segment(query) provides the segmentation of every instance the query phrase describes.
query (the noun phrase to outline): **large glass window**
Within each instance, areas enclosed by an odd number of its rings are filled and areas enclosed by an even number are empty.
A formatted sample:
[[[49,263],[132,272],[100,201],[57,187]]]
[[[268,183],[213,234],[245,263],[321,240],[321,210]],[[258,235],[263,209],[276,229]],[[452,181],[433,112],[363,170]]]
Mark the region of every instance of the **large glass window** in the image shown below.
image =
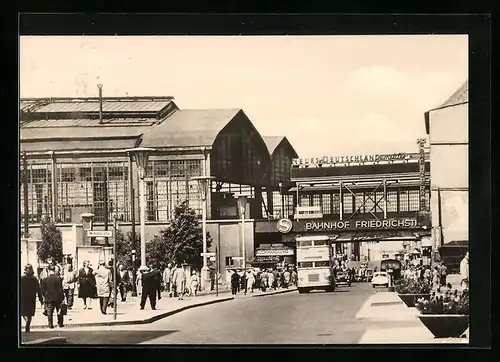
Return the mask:
[[[36,164],[28,165],[26,173],[28,188],[27,187],[28,209],[28,219],[30,223],[40,223],[44,215],[52,215],[52,202],[51,163],[45,163],[43,164]],[[24,186],[20,188],[20,209],[23,220],[25,215],[24,204]]]
[[[374,200],[376,200],[376,193],[374,192],[369,191],[365,192],[365,212],[368,213],[372,212],[373,214],[375,211],[375,204]]]
[[[302,194],[298,197],[300,197],[300,206],[303,207],[307,207],[312,206],[311,203],[311,199],[309,194]]]
[[[332,199],[333,197],[332,209],[332,213],[335,214],[339,214],[340,212],[340,199],[339,194],[333,194]]]
[[[364,213],[365,212],[364,201],[364,193],[362,192],[357,192],[355,193],[354,202],[355,202],[354,207],[354,212],[360,213]]]
[[[321,207],[321,195],[319,194],[313,194],[312,197],[312,206],[317,207]]]
[[[190,179],[202,175],[202,160],[151,160],[151,172],[148,176],[150,181],[155,185],[150,187],[154,190],[148,200],[151,205],[148,216],[150,220],[159,221],[166,221],[171,219],[174,215],[175,207],[183,201],[188,201],[189,206],[201,217],[202,209],[202,202],[198,187],[198,182]]]
[[[400,190],[399,198],[400,206],[399,210],[400,212],[404,212],[409,211],[408,198],[408,191],[406,190]]]
[[[328,215],[328,214],[332,214],[331,203],[331,194],[322,194],[322,201],[321,199],[322,205],[322,213]]]
[[[76,222],[82,212],[93,212],[95,222],[102,222],[105,218],[105,201],[107,192],[108,208],[108,219],[111,223],[115,215],[122,221],[129,219],[128,166],[127,162],[92,162],[88,163],[63,163],[57,164],[57,221],[64,222]]]
[[[353,197],[351,193],[347,192],[348,193],[343,193],[343,212],[346,213],[353,213]]]
[[[408,207],[409,211],[419,211],[420,207],[419,192],[419,190],[409,190],[408,193],[408,200],[409,198],[408,204],[409,206]]]
[[[397,209],[398,198],[397,200],[398,194],[397,196],[397,191],[387,191],[387,211],[390,212],[395,212],[399,211]]]

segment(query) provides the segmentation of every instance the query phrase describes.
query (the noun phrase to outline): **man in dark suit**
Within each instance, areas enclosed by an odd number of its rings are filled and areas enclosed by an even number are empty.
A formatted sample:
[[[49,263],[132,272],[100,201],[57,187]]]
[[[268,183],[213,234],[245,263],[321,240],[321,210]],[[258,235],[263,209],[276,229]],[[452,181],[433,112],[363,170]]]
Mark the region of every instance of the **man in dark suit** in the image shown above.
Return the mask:
[[[157,293],[157,299],[160,300],[161,298],[161,291],[162,275],[160,271],[156,267],[153,263],[150,267],[150,272],[153,276],[153,278],[155,281],[155,293]]]
[[[48,322],[49,328],[54,328],[53,322],[53,318],[54,310],[56,310],[57,314],[58,325],[63,328],[64,324],[64,317],[62,313],[60,313],[61,309],[62,302],[64,301],[64,297],[63,286],[61,277],[57,276],[55,273],[55,268],[53,265],[49,265],[47,272],[48,272],[48,276],[42,280],[42,286],[41,286],[43,297],[44,295],[45,307],[47,312]]]
[[[124,269],[124,268],[123,264],[119,264],[118,268],[117,279],[117,283],[121,298],[121,301],[124,302],[126,301],[126,297],[128,288],[130,284],[130,280],[128,270]]]
[[[152,310],[156,310],[156,304],[157,282],[154,276],[150,271],[150,269],[146,266],[142,266],[139,270],[141,274],[141,279],[142,291],[140,305],[140,310],[144,310],[145,305],[148,298],[149,298],[150,303]]]

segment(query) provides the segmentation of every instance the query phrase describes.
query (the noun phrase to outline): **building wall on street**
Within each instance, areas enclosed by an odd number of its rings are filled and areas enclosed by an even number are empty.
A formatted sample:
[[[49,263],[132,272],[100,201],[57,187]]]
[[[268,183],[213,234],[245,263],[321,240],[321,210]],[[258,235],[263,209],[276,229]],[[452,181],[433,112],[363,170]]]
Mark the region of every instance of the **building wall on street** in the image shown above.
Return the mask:
[[[468,179],[469,175],[468,162],[468,145],[431,145],[431,160],[432,164],[431,179],[431,190],[437,188],[441,189],[452,188],[468,188]]]
[[[468,103],[441,109],[430,112],[429,116],[430,133],[429,131],[431,172],[431,202],[432,224],[435,229],[442,228],[442,240],[438,241],[435,235],[434,240],[434,246],[438,247],[454,240],[468,240],[468,178],[469,174],[468,159]]]
[[[430,139],[431,143],[442,142],[447,142],[452,143],[457,142],[464,143],[468,143],[468,129],[469,125],[468,120],[468,103],[439,109],[430,112]]]
[[[383,259],[383,254],[389,254],[389,258],[393,258],[395,254],[401,253],[404,249],[403,245],[403,241],[399,240],[389,240],[391,241],[369,242],[363,242],[360,248],[361,260],[368,256],[370,261],[379,261]],[[414,241],[407,241],[407,246],[406,250],[409,251],[419,247],[418,242]]]
[[[468,197],[469,199],[468,191],[443,191],[441,193],[441,223],[443,238],[443,245],[454,240],[468,240]]]
[[[28,263],[32,265],[36,272],[38,258],[37,255],[37,242],[40,240],[34,239],[29,239],[27,240],[23,238],[20,242],[21,251],[20,260],[20,264],[21,274],[25,273],[24,272],[24,268]]]
[[[212,244],[208,251],[215,252],[215,246],[219,245],[220,260],[219,269],[224,276],[223,272],[226,267],[226,256],[242,256],[241,227],[241,223],[239,220],[219,222],[211,220],[207,222],[207,230],[210,234],[212,238]],[[76,256],[76,245],[83,245],[83,233],[82,226],[78,224],[74,225],[62,224],[57,226],[63,235],[63,248],[65,253],[70,253]],[[246,256],[248,260],[254,257],[254,223],[252,219],[245,222],[245,234]],[[146,236],[146,240],[150,240],[162,229],[167,227],[168,223],[150,223],[145,226]],[[34,238],[40,238],[40,227],[31,226],[30,233]],[[130,223],[119,225],[124,233],[128,233],[131,229]],[[141,231],[138,224],[135,229],[138,236]],[[103,229],[98,226],[93,229]],[[75,249],[74,254],[70,251]],[[137,245],[138,250],[141,245]]]

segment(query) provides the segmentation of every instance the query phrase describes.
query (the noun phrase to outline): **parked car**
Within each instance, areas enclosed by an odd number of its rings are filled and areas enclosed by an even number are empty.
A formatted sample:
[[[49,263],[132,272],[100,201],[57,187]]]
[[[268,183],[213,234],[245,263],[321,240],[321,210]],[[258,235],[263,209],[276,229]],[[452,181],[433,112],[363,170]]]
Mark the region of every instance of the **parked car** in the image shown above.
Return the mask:
[[[372,283],[372,287],[374,288],[379,286],[388,287],[389,283],[389,277],[387,273],[388,272],[376,272],[373,274]]]
[[[336,285],[346,285],[350,287],[352,282],[349,273],[346,271],[338,271],[336,277]]]

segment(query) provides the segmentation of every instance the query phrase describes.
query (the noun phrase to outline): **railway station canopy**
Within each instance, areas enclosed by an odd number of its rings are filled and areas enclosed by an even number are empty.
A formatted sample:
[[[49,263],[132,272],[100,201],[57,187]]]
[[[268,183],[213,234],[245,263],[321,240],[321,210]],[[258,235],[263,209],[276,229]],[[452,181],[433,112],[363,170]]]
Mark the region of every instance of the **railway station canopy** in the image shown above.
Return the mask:
[[[210,153],[210,173],[215,176],[217,181],[266,186],[270,183],[270,173],[271,161],[267,146],[260,134],[246,115],[241,109],[230,109],[180,110],[174,102],[173,97],[102,97],[102,107],[98,97],[78,98],[30,98],[20,99],[20,151],[26,152],[27,158],[45,157],[50,152],[74,158],[97,157],[111,157],[115,155],[125,154],[125,150],[134,147],[143,147],[154,148],[157,154],[167,154]]]

